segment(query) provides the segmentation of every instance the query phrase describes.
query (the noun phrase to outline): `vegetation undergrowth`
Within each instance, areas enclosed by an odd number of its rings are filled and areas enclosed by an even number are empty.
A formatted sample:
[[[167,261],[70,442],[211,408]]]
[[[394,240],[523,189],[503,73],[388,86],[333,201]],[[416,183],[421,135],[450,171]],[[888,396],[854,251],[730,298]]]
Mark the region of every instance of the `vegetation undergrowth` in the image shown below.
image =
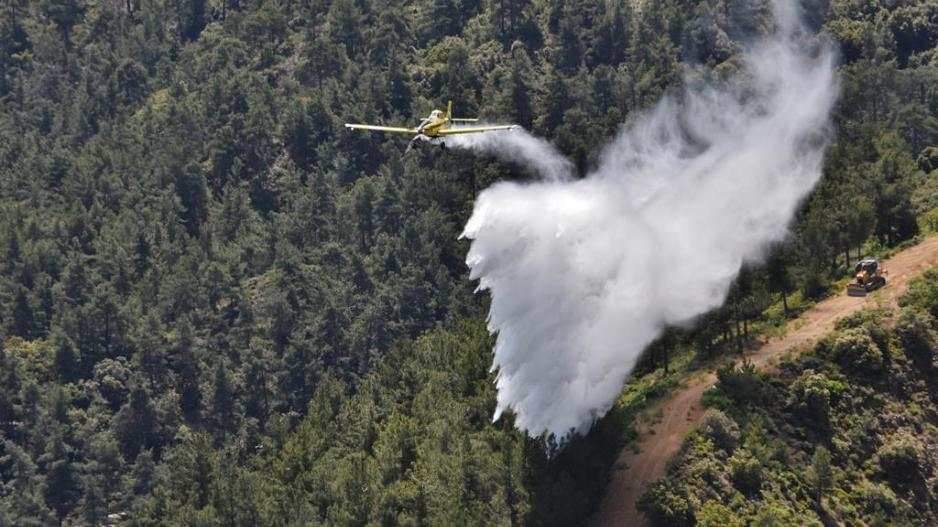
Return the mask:
[[[934,410],[938,389],[934,376],[938,341],[938,268],[933,268],[911,283],[893,328],[884,322],[889,313],[881,309],[862,311],[838,321],[836,331],[823,339],[813,350],[782,364],[777,374],[758,372],[749,365],[720,369],[718,384],[705,395],[705,402],[711,409],[699,429],[688,437],[665,478],[646,493],[640,507],[656,525],[777,525],[875,524],[932,525],[938,517],[938,495],[935,491],[938,444],[938,414]]]

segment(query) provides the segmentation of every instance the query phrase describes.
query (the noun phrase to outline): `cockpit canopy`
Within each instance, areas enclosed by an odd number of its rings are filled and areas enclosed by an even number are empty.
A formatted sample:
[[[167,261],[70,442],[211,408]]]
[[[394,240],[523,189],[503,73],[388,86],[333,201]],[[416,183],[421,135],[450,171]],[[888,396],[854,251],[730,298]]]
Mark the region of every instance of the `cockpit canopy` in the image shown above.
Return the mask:
[[[433,110],[430,115],[431,118],[439,118],[442,116],[442,112],[439,110]]]

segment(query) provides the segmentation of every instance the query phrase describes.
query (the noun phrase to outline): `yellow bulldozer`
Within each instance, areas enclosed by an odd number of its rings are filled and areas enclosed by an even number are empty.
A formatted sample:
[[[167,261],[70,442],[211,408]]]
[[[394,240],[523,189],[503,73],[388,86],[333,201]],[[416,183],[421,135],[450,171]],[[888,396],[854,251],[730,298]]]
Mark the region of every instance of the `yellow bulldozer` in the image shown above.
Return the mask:
[[[855,264],[855,272],[853,281],[847,287],[847,292],[849,296],[864,297],[870,292],[883,286],[886,284],[886,273],[876,258],[865,258]]]

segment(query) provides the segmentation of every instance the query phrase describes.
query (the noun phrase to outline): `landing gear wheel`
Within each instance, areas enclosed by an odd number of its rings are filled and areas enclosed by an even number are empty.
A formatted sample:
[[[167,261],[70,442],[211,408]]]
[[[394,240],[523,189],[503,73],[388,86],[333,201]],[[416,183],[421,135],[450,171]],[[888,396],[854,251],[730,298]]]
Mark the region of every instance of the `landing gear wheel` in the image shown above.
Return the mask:
[[[446,147],[445,142],[440,141],[440,147],[442,151],[446,151]]]

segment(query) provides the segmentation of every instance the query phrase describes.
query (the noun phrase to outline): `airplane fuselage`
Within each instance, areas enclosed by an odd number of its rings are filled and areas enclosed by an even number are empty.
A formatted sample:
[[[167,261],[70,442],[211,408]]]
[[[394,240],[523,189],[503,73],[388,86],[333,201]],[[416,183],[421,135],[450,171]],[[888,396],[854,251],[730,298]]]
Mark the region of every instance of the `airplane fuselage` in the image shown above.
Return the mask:
[[[428,138],[436,138],[440,136],[439,131],[448,125],[450,121],[440,110],[434,110],[428,117],[423,120],[417,128],[418,134],[422,134]]]

